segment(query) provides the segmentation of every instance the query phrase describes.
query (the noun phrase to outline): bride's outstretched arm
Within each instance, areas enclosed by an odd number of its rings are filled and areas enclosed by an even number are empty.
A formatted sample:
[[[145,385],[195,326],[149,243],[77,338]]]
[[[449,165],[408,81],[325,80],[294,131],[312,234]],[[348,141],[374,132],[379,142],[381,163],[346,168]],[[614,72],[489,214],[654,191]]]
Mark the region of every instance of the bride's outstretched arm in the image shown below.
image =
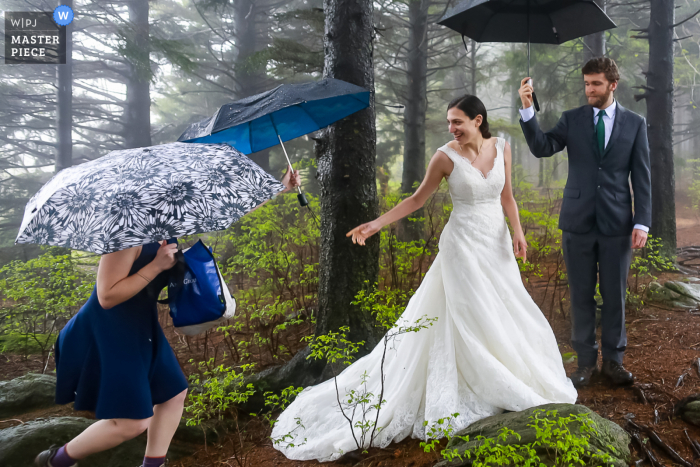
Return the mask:
[[[447,155],[441,151],[437,151],[431,158],[426,174],[421,184],[414,194],[404,200],[388,212],[374,220],[356,227],[345,235],[352,238],[353,243],[364,245],[366,239],[386,226],[408,215],[423,206],[428,197],[439,187],[440,182],[452,172],[454,165]]]
[[[501,202],[506,215],[510,221],[513,231],[513,246],[515,256],[523,258],[523,261],[526,261],[526,255],[527,243],[520,222],[517,204],[513,195],[511,176],[512,157],[510,145],[506,142],[504,151],[505,169],[506,181],[501,196]]]

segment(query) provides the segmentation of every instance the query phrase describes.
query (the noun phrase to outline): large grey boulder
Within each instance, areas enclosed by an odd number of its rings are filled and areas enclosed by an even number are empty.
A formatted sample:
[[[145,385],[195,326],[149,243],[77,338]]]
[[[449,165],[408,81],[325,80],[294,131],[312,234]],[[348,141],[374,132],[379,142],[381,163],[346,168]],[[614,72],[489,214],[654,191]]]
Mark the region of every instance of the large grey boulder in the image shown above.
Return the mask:
[[[689,283],[682,281],[669,281],[665,283],[665,287],[670,289],[678,293],[683,296],[690,298],[696,301],[696,302],[700,302],[700,284],[694,283]]]
[[[700,394],[693,394],[676,403],[674,407],[674,415],[679,416],[688,423],[698,426],[700,426]]]
[[[8,381],[0,381],[0,418],[10,417],[16,415],[21,414],[40,409],[50,407],[55,404],[55,396],[56,380],[55,376],[30,373],[18,378]]]
[[[692,401],[685,405],[684,409],[681,416],[687,422],[694,425],[700,426],[700,401]]]
[[[700,305],[700,284],[693,284],[677,281],[668,281],[662,285],[657,282],[651,282],[647,290],[647,295],[650,300],[663,303],[671,307],[685,309],[697,309]]]
[[[187,426],[185,417],[181,420],[173,439],[175,443],[179,441],[204,445],[205,444],[210,445],[218,443],[222,440],[224,435],[235,429],[235,422],[229,419],[223,420],[218,420],[214,419],[205,421],[196,426]]]
[[[630,436],[616,424],[601,417],[584,406],[568,404],[549,404],[519,412],[506,413],[486,418],[476,422],[455,434],[448,444],[447,449],[457,448],[460,453],[476,448],[483,444],[483,440],[476,440],[477,435],[486,438],[496,439],[500,430],[505,426],[522,436],[519,441],[515,436],[511,436],[500,444],[516,446],[530,444],[536,441],[536,432],[534,428],[526,426],[532,422],[531,418],[535,410],[542,409],[546,411],[557,410],[557,417],[566,417],[573,414],[588,414],[595,424],[594,433],[590,433],[589,446],[585,457],[586,465],[591,467],[600,465],[600,461],[590,462],[590,455],[594,453],[606,453],[612,456],[616,467],[628,467],[631,462],[631,455],[629,449]],[[545,465],[553,465],[551,454],[541,447],[535,447],[537,454]],[[465,457],[464,461],[440,462],[436,467],[448,467],[467,466],[472,464]],[[580,434],[579,426],[572,423],[569,427],[573,435]],[[456,436],[469,436],[469,443]]]
[[[0,466],[7,467],[32,467],[34,458],[37,454],[53,445],[63,445],[79,434],[89,426],[97,421],[76,417],[58,417],[47,419],[39,419],[16,426],[0,430]],[[147,440],[146,433],[110,450],[87,457],[79,462],[80,467],[134,467],[142,464]],[[167,457],[171,460],[175,460],[194,453],[196,446],[179,442],[171,444]]]

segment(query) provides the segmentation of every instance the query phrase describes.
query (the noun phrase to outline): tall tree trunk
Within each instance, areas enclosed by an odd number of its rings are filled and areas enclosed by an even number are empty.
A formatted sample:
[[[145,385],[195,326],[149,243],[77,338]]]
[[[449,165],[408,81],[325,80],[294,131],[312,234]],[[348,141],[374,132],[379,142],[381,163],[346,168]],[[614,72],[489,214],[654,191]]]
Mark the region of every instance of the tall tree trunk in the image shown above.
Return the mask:
[[[593,58],[606,56],[606,46],[605,31],[601,31],[584,37],[584,56],[586,62]],[[606,9],[606,4],[605,0],[594,0],[596,4],[598,4],[604,12]]]
[[[350,326],[350,340],[367,342],[363,353],[372,348],[379,340],[372,316],[351,303],[358,292],[378,280],[379,234],[372,236],[364,247],[355,245],[346,237],[346,233],[358,225],[374,219],[379,215],[375,172],[376,144],[373,60],[373,4],[371,0],[324,0],[325,22],[324,46],[325,50],[324,77],[340,79],[372,91],[371,106],[328,127],[317,143],[318,171],[321,190],[320,263],[319,282],[319,308],[316,333],[320,335],[344,326]]]
[[[72,165],[72,71],[73,67],[72,62],[72,35],[73,23],[66,25],[66,40],[65,49],[66,59],[64,64],[57,66],[57,111],[58,115],[57,122],[57,131],[58,149],[55,166],[55,171],[57,172]],[[59,3],[73,8],[73,0],[65,0]]]
[[[470,54],[470,64],[471,78],[470,82],[471,90],[471,94],[476,96],[477,90],[477,70],[476,51],[477,47],[476,45],[476,41],[472,39],[471,41]]]
[[[404,152],[401,191],[404,195],[415,192],[414,185],[421,182],[425,174],[427,83],[427,66],[428,50],[427,37],[429,0],[409,0],[409,35],[407,65],[407,91],[404,118]],[[417,240],[423,237],[424,222],[415,220],[424,217],[424,209],[422,208],[400,221],[400,233],[402,241]]]
[[[260,1],[250,0],[234,0],[234,7],[235,61],[236,98],[240,99],[264,91],[266,74],[263,66],[254,66],[250,61],[251,56],[266,45],[260,43],[260,36],[259,32],[263,18],[267,17],[261,10]],[[250,155],[252,159],[266,171],[270,171],[269,150],[263,150]]]
[[[126,106],[124,114],[124,134],[125,144],[127,148],[151,146],[150,95],[150,82],[151,74],[149,57],[150,53],[149,30],[149,7],[148,0],[129,0],[127,5],[133,36],[130,40],[132,47],[132,56],[128,57],[129,71],[126,94]]]
[[[648,137],[650,149],[652,188],[652,219],[651,234],[663,241],[663,254],[668,257],[675,255],[676,243],[675,182],[673,152],[673,79],[674,65],[673,42],[674,0],[651,0],[650,22],[648,31],[649,41],[649,67],[647,77],[647,91],[646,96],[648,127]]]

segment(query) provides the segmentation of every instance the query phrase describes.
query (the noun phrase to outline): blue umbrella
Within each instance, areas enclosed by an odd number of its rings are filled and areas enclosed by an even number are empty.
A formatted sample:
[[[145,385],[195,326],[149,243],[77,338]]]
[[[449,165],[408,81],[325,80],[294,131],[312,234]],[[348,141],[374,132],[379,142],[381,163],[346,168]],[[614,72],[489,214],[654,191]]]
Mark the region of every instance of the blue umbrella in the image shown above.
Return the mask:
[[[224,105],[211,117],[190,125],[177,141],[191,143],[227,143],[246,155],[281,144],[291,169],[291,164],[283,143],[323,128],[370,105],[370,92],[364,88],[336,79],[327,78],[316,82],[287,85],[281,85],[271,90]],[[302,206],[307,204],[299,188],[299,199]]]

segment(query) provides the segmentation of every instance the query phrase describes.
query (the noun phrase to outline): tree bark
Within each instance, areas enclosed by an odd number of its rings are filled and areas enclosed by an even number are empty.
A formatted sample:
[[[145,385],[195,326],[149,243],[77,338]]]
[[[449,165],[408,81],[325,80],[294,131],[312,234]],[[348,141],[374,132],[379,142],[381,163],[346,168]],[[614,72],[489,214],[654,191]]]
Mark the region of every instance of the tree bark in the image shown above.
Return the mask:
[[[652,190],[652,224],[650,233],[663,241],[663,255],[669,257],[675,255],[676,247],[675,180],[673,153],[673,83],[674,63],[673,42],[674,0],[651,0],[650,22],[648,34],[649,38],[649,67],[647,75],[647,85],[649,89],[646,95],[649,148],[650,146]]]
[[[239,99],[262,92],[266,83],[266,75],[263,67],[253,65],[250,61],[251,56],[267,44],[261,44],[260,36],[261,18],[267,17],[256,2],[252,0],[235,0],[234,5],[235,62],[236,98]],[[270,171],[269,150],[264,150],[250,155],[251,159],[259,165],[266,171]]]
[[[317,142],[318,172],[321,191],[320,261],[319,284],[319,306],[316,334],[320,335],[344,326],[350,326],[349,338],[353,341],[366,341],[363,354],[376,345],[379,340],[372,316],[351,303],[358,292],[369,285],[375,284],[378,279],[379,234],[370,237],[365,247],[354,245],[345,234],[359,224],[375,219],[379,214],[375,174],[376,138],[374,100],[373,47],[374,32],[373,23],[373,4],[371,0],[324,0],[325,20],[324,46],[325,50],[324,77],[340,79],[371,90],[371,106],[328,127]]]
[[[425,174],[426,128],[428,39],[427,38],[429,0],[409,0],[409,35],[407,61],[407,78],[406,101],[404,116],[404,152],[401,190],[402,194],[412,194],[415,190],[415,185],[421,182]],[[424,223],[416,220],[424,217],[424,209],[422,208],[400,221],[400,236],[403,241],[419,240],[423,237]]]
[[[471,41],[470,54],[470,64],[471,78],[470,83],[471,91],[470,91],[472,95],[476,96],[477,90],[477,65],[476,52],[477,50],[476,41],[472,39]]]
[[[129,66],[129,76],[127,81],[126,104],[124,115],[124,134],[125,144],[127,148],[151,146],[150,95],[150,80],[151,76],[149,56],[150,52],[149,29],[149,7],[148,0],[130,0],[127,5],[133,36],[131,40],[133,56],[128,57],[127,62]]]
[[[585,62],[593,58],[602,57],[606,55],[606,44],[605,31],[601,31],[584,37],[584,56]],[[596,4],[598,4],[604,12],[606,9],[606,4],[605,0],[594,0]]]
[[[66,38],[65,51],[66,57],[65,64],[57,65],[57,132],[58,150],[55,165],[55,171],[57,172],[72,165],[72,72],[73,68],[72,59],[72,35],[73,23],[66,25]],[[60,3],[73,8],[73,0],[65,0]]]

